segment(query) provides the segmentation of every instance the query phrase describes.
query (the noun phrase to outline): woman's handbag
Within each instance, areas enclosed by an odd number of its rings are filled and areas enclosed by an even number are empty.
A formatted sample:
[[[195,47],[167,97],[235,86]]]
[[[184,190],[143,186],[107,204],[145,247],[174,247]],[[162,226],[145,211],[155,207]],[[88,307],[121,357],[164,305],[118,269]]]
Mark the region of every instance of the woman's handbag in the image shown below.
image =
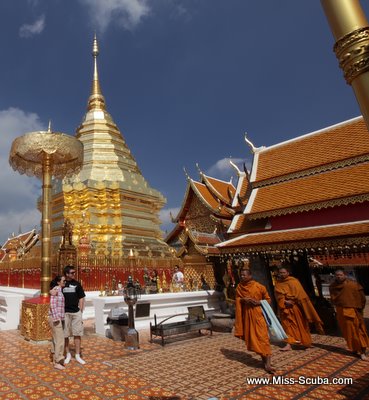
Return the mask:
[[[271,341],[276,342],[283,341],[288,337],[279,321],[269,303],[265,299],[260,301],[264,318],[265,318],[268,327],[268,331],[269,335]]]

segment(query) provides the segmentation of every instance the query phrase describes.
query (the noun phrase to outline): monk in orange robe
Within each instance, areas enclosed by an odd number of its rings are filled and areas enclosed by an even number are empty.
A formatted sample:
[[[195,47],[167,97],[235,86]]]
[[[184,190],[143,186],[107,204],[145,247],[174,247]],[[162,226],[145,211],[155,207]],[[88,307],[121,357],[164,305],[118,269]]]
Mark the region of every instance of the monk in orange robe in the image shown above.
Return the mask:
[[[366,348],[369,347],[369,340],[364,321],[363,314],[363,310],[365,306],[366,300],[362,286],[356,282],[349,279],[347,277],[343,270],[337,270],[335,273],[335,280],[329,287],[331,299],[336,308],[337,320],[348,347],[351,351],[358,354],[362,360],[366,360]]]
[[[253,351],[261,356],[264,364],[264,369],[270,373],[274,373],[275,369],[271,365],[271,349],[267,326],[260,304],[260,300],[264,300],[271,301],[270,297],[265,287],[259,283],[253,280],[250,270],[242,269],[240,273],[241,280],[236,289],[236,304],[235,336],[245,340],[248,350]]]
[[[282,325],[288,337],[286,340],[287,344],[280,350],[287,351],[292,349],[291,344],[298,344],[306,347],[310,347],[312,343],[309,324],[314,323],[318,333],[324,334],[323,324],[309,298],[299,281],[295,278],[290,276],[287,268],[279,268],[278,279],[275,286],[275,293],[280,313],[280,317]]]

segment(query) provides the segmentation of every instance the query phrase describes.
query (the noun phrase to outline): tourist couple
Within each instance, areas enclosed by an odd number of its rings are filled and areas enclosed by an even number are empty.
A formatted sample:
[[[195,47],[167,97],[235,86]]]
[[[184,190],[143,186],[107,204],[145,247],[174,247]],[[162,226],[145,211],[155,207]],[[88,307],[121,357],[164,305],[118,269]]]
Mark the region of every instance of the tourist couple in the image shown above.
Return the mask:
[[[74,336],[75,354],[76,361],[83,365],[85,362],[81,357],[81,337],[83,334],[83,329],[82,314],[84,309],[85,299],[85,293],[81,284],[75,278],[75,268],[67,265],[64,269],[64,275],[55,277],[50,285],[50,298],[49,321],[52,333],[52,348],[54,368],[61,370],[65,369],[65,365],[71,361],[71,355],[69,347],[69,337]]]

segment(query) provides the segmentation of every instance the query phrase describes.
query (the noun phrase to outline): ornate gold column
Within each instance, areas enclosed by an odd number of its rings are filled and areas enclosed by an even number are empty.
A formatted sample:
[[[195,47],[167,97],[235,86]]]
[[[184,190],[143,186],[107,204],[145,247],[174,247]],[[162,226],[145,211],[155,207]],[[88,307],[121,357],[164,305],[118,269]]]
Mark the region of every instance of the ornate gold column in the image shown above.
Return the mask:
[[[339,64],[343,71],[346,82],[351,85],[354,91],[366,124],[369,130],[369,26],[368,21],[361,7],[359,0],[320,0],[336,42],[334,46],[334,50],[339,61]]]
[[[42,232],[41,253],[42,257],[41,264],[41,297],[49,297],[49,289],[51,278],[51,267],[50,262],[51,250],[50,241],[51,237],[50,232],[50,211],[51,189],[51,158],[50,154],[44,153],[42,184]]]

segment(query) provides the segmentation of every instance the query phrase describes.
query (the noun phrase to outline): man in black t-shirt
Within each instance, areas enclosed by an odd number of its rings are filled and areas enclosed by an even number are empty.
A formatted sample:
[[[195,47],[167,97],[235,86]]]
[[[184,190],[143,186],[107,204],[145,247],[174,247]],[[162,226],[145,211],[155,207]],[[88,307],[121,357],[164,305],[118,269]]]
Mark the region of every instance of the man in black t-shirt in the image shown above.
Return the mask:
[[[65,348],[66,356],[64,364],[68,364],[71,360],[71,355],[69,347],[69,337],[74,336],[75,356],[76,361],[83,365],[85,362],[81,357],[80,353],[81,347],[81,337],[83,334],[83,328],[82,315],[85,303],[85,293],[82,286],[78,281],[74,279],[75,275],[75,268],[72,266],[66,266],[64,269],[64,273],[66,280],[65,287],[63,288],[63,292],[65,299],[65,328],[64,332],[65,338]]]

